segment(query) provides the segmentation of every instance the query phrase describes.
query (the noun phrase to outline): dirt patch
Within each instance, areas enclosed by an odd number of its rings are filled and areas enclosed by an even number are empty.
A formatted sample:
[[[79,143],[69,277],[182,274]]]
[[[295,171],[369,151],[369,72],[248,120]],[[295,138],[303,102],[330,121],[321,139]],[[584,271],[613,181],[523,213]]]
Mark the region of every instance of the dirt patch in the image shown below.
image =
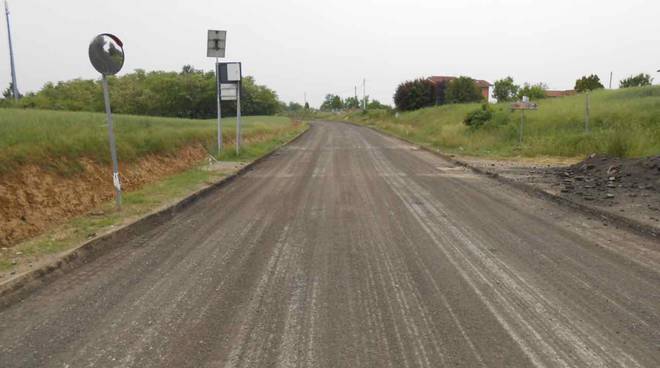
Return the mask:
[[[595,207],[660,229],[660,156],[634,159],[626,159],[597,155],[592,155],[586,159],[576,163],[539,161],[491,160],[478,158],[458,157],[457,158],[474,166],[510,179],[532,185],[547,192],[587,206]]]
[[[112,176],[112,168],[87,159],[81,159],[79,163],[83,171],[73,175],[58,174],[45,168],[47,163],[41,166],[27,165],[10,174],[0,177],[0,245],[6,247],[40,233],[71,218],[92,210],[113,197]],[[136,190],[147,184],[192,167],[208,156],[206,150],[200,145],[186,146],[175,154],[165,156],[151,155],[132,163],[120,163],[120,172],[123,190],[128,191]]]

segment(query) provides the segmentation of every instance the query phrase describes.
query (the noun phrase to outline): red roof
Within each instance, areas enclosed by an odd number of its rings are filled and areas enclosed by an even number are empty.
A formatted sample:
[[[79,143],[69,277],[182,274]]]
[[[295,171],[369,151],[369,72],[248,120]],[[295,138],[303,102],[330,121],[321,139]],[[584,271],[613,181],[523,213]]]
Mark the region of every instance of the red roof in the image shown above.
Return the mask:
[[[448,82],[457,78],[458,77],[448,76],[433,76],[428,78],[434,83],[439,83]],[[487,88],[493,85],[484,80],[476,80],[475,78],[475,82],[479,88]]]

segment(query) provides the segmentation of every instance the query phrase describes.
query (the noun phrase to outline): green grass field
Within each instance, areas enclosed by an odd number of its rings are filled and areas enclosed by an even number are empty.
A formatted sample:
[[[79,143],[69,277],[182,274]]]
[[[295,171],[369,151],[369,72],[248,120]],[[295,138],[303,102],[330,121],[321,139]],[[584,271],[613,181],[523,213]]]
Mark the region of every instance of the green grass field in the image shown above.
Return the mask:
[[[591,94],[591,105],[590,132],[586,133],[584,128],[585,110],[585,95],[539,100],[539,111],[527,111],[523,145],[518,144],[520,111],[511,112],[508,104],[495,104],[493,118],[483,127],[476,129],[465,126],[462,121],[468,112],[480,108],[479,104],[447,105],[403,113],[397,118],[392,114],[385,111],[355,112],[345,115],[335,116],[334,119],[341,119],[369,125],[422,144],[449,152],[480,156],[507,157],[519,156],[530,157],[544,156],[567,157],[578,157],[594,153],[601,153],[624,157],[640,157],[660,154],[660,86],[618,90],[600,90]]]
[[[109,163],[110,158],[107,127],[104,114],[97,113],[10,109],[0,109],[0,175],[25,164],[51,165],[62,158],[65,165],[55,165],[54,169],[67,171],[79,169],[75,164],[77,158],[84,157],[103,163]],[[119,159],[125,162],[130,162],[149,154],[165,154],[175,152],[183,146],[194,143],[201,143],[211,153],[216,153],[216,121],[121,115],[114,115],[115,130]],[[290,129],[292,125],[290,119],[285,117],[274,117],[255,116],[243,118],[243,136],[245,140]],[[223,132],[229,144],[223,158],[228,159],[251,158],[262,153],[263,149],[257,146],[247,147],[243,155],[239,158],[232,153],[236,118],[223,119]]]

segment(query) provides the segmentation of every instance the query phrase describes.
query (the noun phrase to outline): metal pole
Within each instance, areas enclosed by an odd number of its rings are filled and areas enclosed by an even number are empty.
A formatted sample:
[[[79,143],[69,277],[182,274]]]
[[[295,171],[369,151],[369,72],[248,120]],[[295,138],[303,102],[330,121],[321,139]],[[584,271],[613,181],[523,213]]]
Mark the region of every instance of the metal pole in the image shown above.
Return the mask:
[[[519,133],[519,144],[522,144],[523,138],[524,117],[524,110],[521,110],[521,117]]]
[[[366,79],[367,78],[363,79],[363,108],[365,111],[367,107],[366,98]]]
[[[241,82],[237,83],[237,109],[236,142],[236,151],[237,157],[240,153],[241,130],[241,109],[240,100],[241,92],[240,83]]]
[[[219,60],[216,56],[216,77],[217,99],[217,140],[218,152],[217,151],[218,157],[222,150],[222,124],[221,120],[222,116],[221,109],[221,88],[219,72]]]
[[[118,169],[118,164],[115,139],[113,128],[113,122],[110,104],[109,89],[107,78],[104,74],[102,79],[105,107],[107,118],[110,149],[113,166],[113,185],[115,189],[116,203],[117,210],[121,210],[121,186]]]
[[[16,75],[15,65],[11,32],[8,2],[5,0],[5,8],[7,25],[8,37],[8,43],[10,54],[10,60],[12,83],[12,91],[14,96],[14,100],[18,101],[20,95],[19,94]]]
[[[613,72],[610,73],[609,85],[609,89],[612,89],[612,84]]]
[[[590,129],[589,127],[590,119],[590,95],[589,91],[587,91],[586,96],[586,102],[585,121],[585,132],[588,133]]]

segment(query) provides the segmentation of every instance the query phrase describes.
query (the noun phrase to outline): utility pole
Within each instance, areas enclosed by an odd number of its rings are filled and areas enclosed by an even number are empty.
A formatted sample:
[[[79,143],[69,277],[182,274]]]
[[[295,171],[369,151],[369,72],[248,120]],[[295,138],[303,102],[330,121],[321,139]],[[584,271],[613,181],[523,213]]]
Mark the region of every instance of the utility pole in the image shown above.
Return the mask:
[[[610,73],[609,85],[609,89],[612,89],[612,82],[613,76],[613,72]]]
[[[10,54],[11,75],[12,79],[12,91],[14,96],[14,100],[18,102],[19,96],[19,92],[16,77],[15,65],[14,58],[12,40],[11,34],[10,19],[9,14],[10,16],[9,8],[7,0],[5,0],[5,9],[7,25],[8,35],[8,43]]]
[[[366,78],[364,78],[363,81],[363,109],[365,110],[367,109],[366,94]]]
[[[354,91],[355,99],[356,101],[360,101],[358,100],[357,85],[354,86]]]

